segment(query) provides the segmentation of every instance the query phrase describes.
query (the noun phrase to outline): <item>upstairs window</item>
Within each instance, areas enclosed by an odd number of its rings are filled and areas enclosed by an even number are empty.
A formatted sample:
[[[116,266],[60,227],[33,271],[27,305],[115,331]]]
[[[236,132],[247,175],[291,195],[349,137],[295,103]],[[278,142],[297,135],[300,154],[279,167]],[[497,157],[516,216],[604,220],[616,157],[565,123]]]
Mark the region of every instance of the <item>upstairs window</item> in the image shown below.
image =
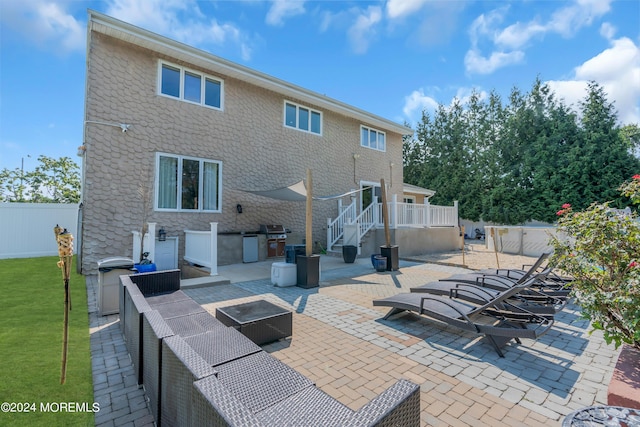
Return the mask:
[[[321,120],[322,122],[322,116],[320,112],[289,102],[285,102],[284,123],[286,127],[294,128],[303,131],[321,135],[322,129]]]
[[[386,137],[385,133],[374,129],[363,126],[361,126],[361,146],[381,151],[386,151]]]
[[[159,85],[161,95],[177,98],[185,101],[202,105],[217,109],[222,109],[223,81],[219,79],[194,71],[186,69],[182,67],[160,62]]]
[[[156,160],[156,209],[164,211],[184,211],[221,212],[221,201],[222,163],[218,161],[158,153]]]

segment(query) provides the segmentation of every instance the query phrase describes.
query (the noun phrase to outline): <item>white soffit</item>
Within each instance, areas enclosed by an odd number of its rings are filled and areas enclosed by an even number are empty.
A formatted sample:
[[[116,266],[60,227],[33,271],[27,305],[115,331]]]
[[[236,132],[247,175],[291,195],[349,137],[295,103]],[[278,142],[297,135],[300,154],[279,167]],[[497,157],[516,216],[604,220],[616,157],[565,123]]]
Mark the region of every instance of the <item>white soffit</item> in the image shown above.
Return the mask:
[[[281,94],[358,120],[365,124],[402,135],[413,134],[412,129],[355,107],[257,71],[177,41],[176,41],[89,9],[89,30],[115,38],[203,68],[212,72],[226,75]]]

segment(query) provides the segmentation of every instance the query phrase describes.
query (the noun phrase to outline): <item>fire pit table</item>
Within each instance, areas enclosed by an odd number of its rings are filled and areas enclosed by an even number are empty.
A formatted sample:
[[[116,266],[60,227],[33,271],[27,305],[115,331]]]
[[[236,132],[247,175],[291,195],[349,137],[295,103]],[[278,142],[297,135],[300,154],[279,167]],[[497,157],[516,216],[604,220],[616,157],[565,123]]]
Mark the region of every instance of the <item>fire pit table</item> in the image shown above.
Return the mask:
[[[290,311],[264,300],[259,300],[232,306],[216,308],[216,318],[226,325],[236,328],[244,335],[258,345],[264,344],[288,337],[292,335],[292,313]]]

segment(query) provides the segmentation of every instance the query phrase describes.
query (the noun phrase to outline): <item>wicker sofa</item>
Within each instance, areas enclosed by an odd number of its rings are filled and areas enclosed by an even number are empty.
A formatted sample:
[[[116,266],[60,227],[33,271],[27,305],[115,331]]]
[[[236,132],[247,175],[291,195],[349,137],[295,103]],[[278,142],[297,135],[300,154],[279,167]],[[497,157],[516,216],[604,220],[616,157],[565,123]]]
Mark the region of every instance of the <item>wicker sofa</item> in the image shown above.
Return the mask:
[[[308,426],[312,425],[343,426],[418,426],[420,414],[419,386],[405,380],[400,380],[359,410],[353,411],[316,387],[313,382],[266,352],[234,328],[225,326],[179,289],[179,270],[121,276],[120,312],[123,331],[139,384],[144,386],[152,412],[158,426],[199,426],[203,425],[226,426]]]

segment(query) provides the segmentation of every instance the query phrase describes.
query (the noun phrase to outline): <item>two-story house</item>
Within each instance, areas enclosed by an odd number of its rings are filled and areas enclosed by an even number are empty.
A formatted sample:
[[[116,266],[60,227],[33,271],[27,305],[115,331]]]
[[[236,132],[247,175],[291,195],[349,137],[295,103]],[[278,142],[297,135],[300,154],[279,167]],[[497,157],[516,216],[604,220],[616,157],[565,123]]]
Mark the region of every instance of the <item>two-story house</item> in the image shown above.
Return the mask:
[[[369,187],[375,188],[343,198],[345,207],[354,196],[360,211],[369,203],[382,177],[386,180],[388,197],[402,200],[402,136],[412,133],[412,129],[336,100],[94,11],[89,11],[88,28],[84,144],[81,148],[83,159],[83,188],[79,250],[83,273],[96,271],[96,261],[104,257],[133,254],[132,231],[141,230],[144,223],[155,223],[170,236],[177,236],[179,259],[184,255],[184,230],[208,230],[214,221],[220,234],[257,231],[261,224],[283,224],[288,231],[287,242],[300,243],[305,231],[305,203],[268,198],[248,192],[281,188],[304,179],[307,168],[313,172],[313,195],[331,195]],[[313,207],[313,240],[321,245],[327,245],[327,218],[336,218],[340,213],[336,201],[315,201]]]

